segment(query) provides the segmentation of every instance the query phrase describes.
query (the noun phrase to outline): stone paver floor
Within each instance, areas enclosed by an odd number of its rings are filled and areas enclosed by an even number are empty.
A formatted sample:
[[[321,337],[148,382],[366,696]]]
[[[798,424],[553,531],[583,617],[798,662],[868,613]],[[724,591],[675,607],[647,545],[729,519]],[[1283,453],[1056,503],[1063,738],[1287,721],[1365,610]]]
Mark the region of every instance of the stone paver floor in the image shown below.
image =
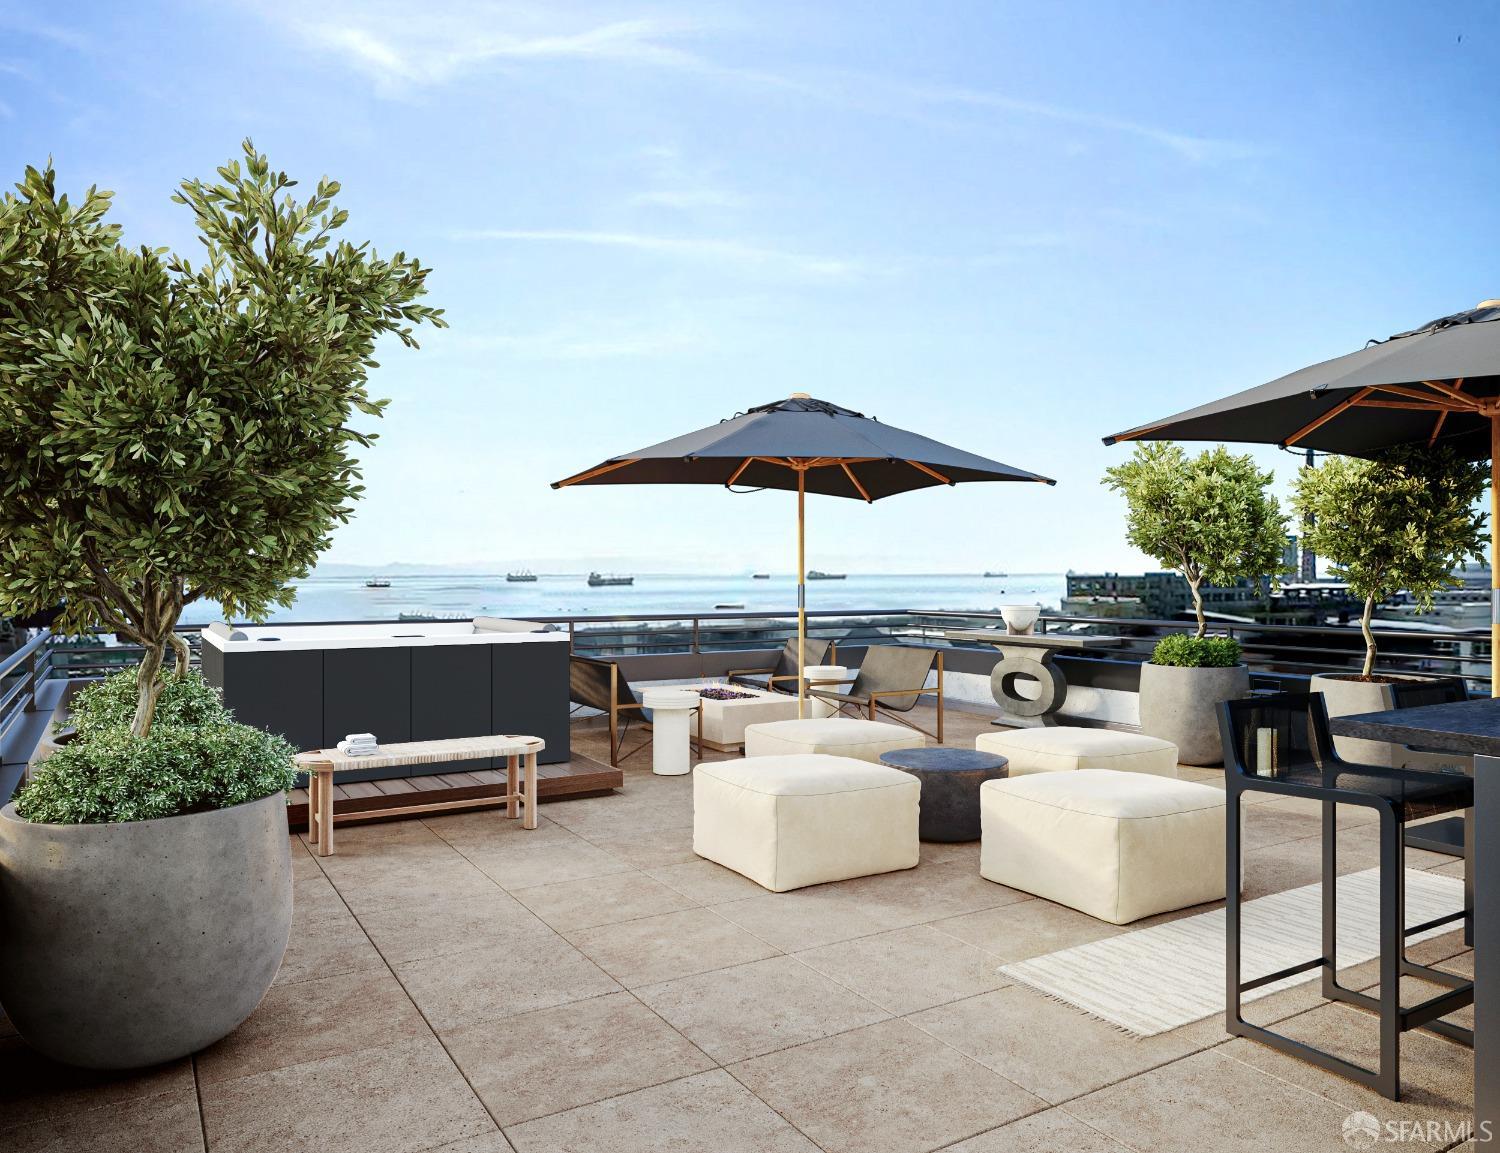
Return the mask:
[[[978,878],[978,845],[926,846],[917,870],[774,895],[691,852],[691,778],[654,778],[644,753],[628,762],[626,788],[612,795],[548,804],[534,833],[490,811],[341,829],[337,856],[319,859],[294,837],[296,912],[291,944],[276,986],[237,1034],[189,1060],[127,1077],[78,1074],[43,1061],[0,1020],[0,1147],[8,1153],[127,1150],[131,1153],[430,1153],[642,1153],[646,1151],[891,1153],[1040,1151],[1343,1150],[1342,1121],[1360,1108],[1421,1135],[1400,1148],[1452,1147],[1472,1101],[1469,1051],[1427,1034],[1409,1034],[1402,1057],[1408,1098],[1398,1105],[1251,1043],[1227,1038],[1217,1017],[1147,1040],[1135,1039],[1004,978],[997,965],[1125,931]],[[1316,881],[1319,817],[1310,805],[1260,800],[1250,808],[1248,866],[1250,896]],[[1307,985],[1257,1003],[1252,1016],[1368,1061],[1375,1034],[1372,1017],[1321,1002]],[[1374,827],[1349,814],[1343,836],[1344,868],[1373,865]],[[1455,933],[1420,947],[1422,957],[1462,971],[1468,958]],[[950,710],[949,744],[968,743],[988,719]],[[1409,866],[1458,872],[1453,859],[1413,851]],[[576,743],[597,757],[600,734],[584,728]],[[1350,979],[1368,987],[1374,971],[1365,965]],[[1218,770],[1183,770],[1213,784]]]

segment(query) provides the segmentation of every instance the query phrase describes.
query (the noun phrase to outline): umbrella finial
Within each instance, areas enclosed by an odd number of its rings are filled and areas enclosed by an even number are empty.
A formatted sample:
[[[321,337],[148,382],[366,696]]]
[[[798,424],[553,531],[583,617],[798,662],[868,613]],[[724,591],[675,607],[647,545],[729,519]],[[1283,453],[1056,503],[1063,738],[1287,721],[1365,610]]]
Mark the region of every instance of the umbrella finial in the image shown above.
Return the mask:
[[[1475,309],[1500,308],[1500,298],[1492,298],[1480,301]]]
[[[795,392],[790,395],[789,399],[800,400],[807,400],[811,399],[810,394],[803,392]]]

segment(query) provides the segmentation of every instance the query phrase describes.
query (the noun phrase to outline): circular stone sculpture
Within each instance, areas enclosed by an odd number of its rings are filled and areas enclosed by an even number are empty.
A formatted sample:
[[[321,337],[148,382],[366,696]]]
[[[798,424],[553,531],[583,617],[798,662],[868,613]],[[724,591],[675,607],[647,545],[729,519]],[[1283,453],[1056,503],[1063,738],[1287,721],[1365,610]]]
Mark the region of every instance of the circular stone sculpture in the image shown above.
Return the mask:
[[[1177,746],[1179,763],[1193,766],[1222,765],[1223,755],[1217,706],[1224,701],[1249,696],[1249,671],[1245,664],[1226,667],[1189,667],[1157,665],[1147,662],[1140,666],[1139,707],[1140,732],[1171,742]]]
[[[919,840],[931,842],[966,842],[981,839],[980,787],[986,781],[1008,776],[1008,758],[977,750],[938,746],[894,750],[881,754],[881,762],[917,777],[921,784],[919,823]]]
[[[158,1064],[198,1051],[230,1033],[254,1011],[278,972],[289,937],[292,911],[292,879],[284,793],[229,808],[142,822],[75,825],[30,823],[17,816],[14,804],[0,809],[0,1002],[21,1036],[43,1054],[68,1064],[97,1069],[130,1069]]]

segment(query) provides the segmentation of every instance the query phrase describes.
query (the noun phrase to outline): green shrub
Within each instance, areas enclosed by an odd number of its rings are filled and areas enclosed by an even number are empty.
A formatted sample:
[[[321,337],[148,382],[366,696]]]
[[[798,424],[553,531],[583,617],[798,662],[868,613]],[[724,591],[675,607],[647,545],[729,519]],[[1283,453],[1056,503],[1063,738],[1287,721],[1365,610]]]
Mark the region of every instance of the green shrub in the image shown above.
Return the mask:
[[[69,743],[47,758],[17,796],[18,814],[30,821],[64,824],[99,823],[145,820],[230,807],[292,788],[295,775],[292,746],[281,737],[227,720],[194,727],[164,724],[158,719],[146,737],[132,736],[127,723]]]
[[[18,812],[24,819],[45,823],[72,824],[145,820],[230,807],[290,789],[294,783],[293,747],[281,737],[235,722],[216,691],[194,672],[182,678],[166,675],[150,733],[140,738],[130,732],[137,699],[136,669],[130,668],[86,688],[73,699],[70,716],[78,736],[42,762],[16,798]]]
[[[131,724],[138,700],[137,667],[132,667],[86,687],[75,696],[70,704],[69,721],[79,734],[79,739],[86,741],[108,729],[126,727]],[[154,715],[156,723],[182,727],[231,722],[232,716],[222,702],[221,695],[196,672],[180,678],[168,673],[160,676],[162,684]]]
[[[1184,632],[1164,636],[1155,647],[1152,658],[1152,664],[1182,667],[1231,667],[1240,663],[1241,649],[1239,642],[1233,638],[1224,636],[1198,637]]]

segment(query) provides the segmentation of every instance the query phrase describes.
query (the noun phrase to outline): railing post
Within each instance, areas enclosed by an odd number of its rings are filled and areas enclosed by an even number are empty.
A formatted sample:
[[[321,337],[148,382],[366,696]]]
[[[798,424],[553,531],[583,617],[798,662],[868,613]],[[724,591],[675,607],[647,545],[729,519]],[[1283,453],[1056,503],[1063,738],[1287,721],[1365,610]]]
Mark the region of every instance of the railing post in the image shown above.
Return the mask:
[[[24,711],[29,712],[37,711],[37,702],[36,698],[37,690],[36,676],[37,658],[38,649],[33,649],[28,655],[26,664],[28,689]]]

